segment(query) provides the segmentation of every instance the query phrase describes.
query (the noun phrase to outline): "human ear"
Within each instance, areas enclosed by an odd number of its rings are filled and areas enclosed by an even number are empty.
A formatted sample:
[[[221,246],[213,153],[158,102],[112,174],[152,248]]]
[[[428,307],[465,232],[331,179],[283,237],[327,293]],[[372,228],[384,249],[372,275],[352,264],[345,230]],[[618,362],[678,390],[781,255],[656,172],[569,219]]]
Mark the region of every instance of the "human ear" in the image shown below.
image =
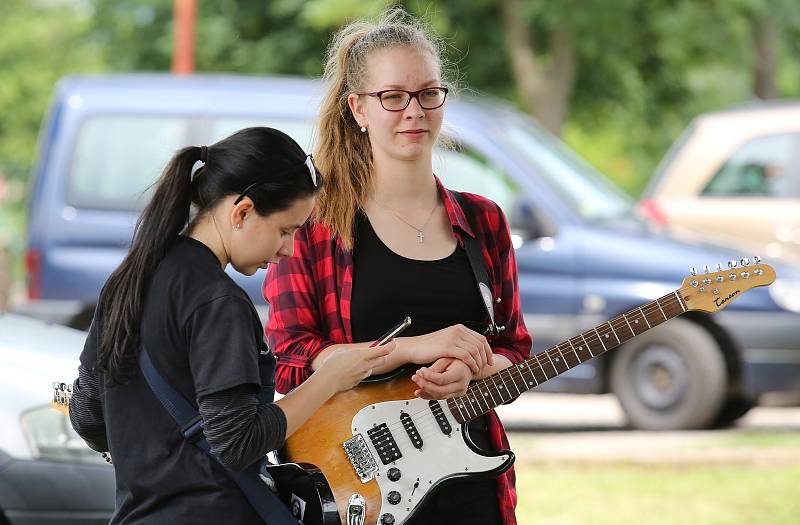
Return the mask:
[[[358,126],[363,127],[367,127],[367,118],[363,106],[361,99],[357,94],[352,93],[348,95],[347,100],[348,106]]]
[[[232,208],[230,219],[231,226],[237,229],[241,227],[241,225],[246,219],[248,214],[254,213],[255,209],[252,200],[248,197],[246,197],[238,203]]]

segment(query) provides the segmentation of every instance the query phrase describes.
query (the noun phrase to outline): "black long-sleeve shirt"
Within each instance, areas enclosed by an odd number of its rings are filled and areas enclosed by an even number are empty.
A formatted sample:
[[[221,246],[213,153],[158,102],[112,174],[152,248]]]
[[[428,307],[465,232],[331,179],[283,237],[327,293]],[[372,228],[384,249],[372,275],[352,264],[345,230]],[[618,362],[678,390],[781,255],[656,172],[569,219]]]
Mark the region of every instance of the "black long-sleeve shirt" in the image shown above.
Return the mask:
[[[277,447],[285,440],[286,418],[276,404],[259,404],[259,394],[272,389],[270,374],[259,374],[259,361],[273,362],[263,339],[263,326],[248,295],[222,270],[216,257],[205,245],[191,238],[181,238],[162,260],[147,285],[138,336],[160,375],[185,399],[196,406],[204,421],[204,432],[214,454],[229,468],[241,469]],[[98,365],[99,344],[103,331],[103,313],[100,308],[88,334],[70,404],[72,425],[93,449],[110,451],[113,456],[116,480],[117,508],[110,524],[191,523],[199,525],[225,523],[259,523],[259,517],[221,464],[185,439],[177,425],[150,388],[135,362],[125,381],[112,382]]]

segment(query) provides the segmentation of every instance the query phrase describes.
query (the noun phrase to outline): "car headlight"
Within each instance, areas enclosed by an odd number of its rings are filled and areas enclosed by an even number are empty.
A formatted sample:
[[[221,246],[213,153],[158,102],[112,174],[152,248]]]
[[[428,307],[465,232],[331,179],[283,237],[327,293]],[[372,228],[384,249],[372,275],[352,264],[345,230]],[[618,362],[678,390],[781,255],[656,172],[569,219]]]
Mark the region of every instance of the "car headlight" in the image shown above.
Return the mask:
[[[771,285],[768,288],[770,295],[777,305],[785,309],[796,313],[800,313],[800,280],[784,279],[778,279]]]
[[[100,454],[90,449],[74,430],[67,416],[50,406],[45,405],[28,410],[23,413],[20,419],[23,432],[31,449],[33,457],[45,460],[98,464],[106,464]]]

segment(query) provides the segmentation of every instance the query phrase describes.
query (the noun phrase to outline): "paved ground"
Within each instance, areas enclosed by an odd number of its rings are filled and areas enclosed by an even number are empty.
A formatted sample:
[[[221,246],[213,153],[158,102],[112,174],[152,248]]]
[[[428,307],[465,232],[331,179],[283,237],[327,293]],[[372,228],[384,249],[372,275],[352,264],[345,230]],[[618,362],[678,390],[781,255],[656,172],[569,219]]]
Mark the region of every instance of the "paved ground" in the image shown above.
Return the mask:
[[[498,411],[509,432],[511,444],[520,461],[537,463],[592,462],[619,462],[639,464],[708,464],[727,463],[766,464],[800,464],[800,407],[756,407],[729,429],[709,431],[673,432],[649,432],[625,430],[625,416],[612,395],[588,396],[536,393],[529,393],[510,405],[501,406]]]

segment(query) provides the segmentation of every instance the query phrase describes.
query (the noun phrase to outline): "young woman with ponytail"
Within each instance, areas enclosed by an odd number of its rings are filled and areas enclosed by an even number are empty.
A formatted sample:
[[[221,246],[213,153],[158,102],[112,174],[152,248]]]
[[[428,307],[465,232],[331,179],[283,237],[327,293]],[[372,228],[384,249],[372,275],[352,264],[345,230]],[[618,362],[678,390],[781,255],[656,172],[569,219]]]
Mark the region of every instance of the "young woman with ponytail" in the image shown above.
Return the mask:
[[[531,342],[521,315],[514,254],[505,217],[496,203],[475,194],[461,194],[468,206],[463,209],[454,193],[444,187],[432,171],[432,155],[441,129],[448,86],[443,82],[440,47],[419,25],[400,11],[392,10],[375,23],[356,22],[341,30],[330,46],[325,75],[327,89],[319,116],[314,156],[328,180],[316,204],[314,220],[298,231],[294,255],[269,269],[264,291],[271,308],[266,333],[277,358],[276,389],[285,393],[306,383],[336,351],[359,351],[407,314],[414,320],[384,364],[373,372],[386,372],[407,364],[424,365],[413,375],[419,397],[439,399],[463,394],[470,382],[522,361],[530,354]],[[516,497],[512,469],[495,479],[446,483],[405,525],[470,524],[514,524]],[[488,340],[483,336],[487,315],[462,243],[466,235],[479,240],[493,295],[495,318],[506,330]],[[507,438],[494,411],[470,423],[472,441],[486,449],[508,448]]]
[[[117,499],[112,523],[257,523],[261,520],[224,468],[241,471],[277,447],[335,393],[353,386],[382,364],[393,344],[356,352],[336,351],[302,387],[274,403],[259,404],[258,393],[273,380],[259,375],[259,360],[271,360],[255,308],[246,293],[223,271],[228,264],[246,276],[292,254],[294,234],[308,219],[323,181],[310,158],[289,136],[270,128],[247,128],[211,146],[189,147],[180,150],[167,166],[139,220],[129,252],[105,284],[84,349],[70,404],[70,418],[75,429],[95,451],[110,451],[114,459]],[[195,403],[202,420],[203,432],[218,462],[186,440],[145,380],[138,364],[140,347],[145,349],[159,374],[188,401]]]

